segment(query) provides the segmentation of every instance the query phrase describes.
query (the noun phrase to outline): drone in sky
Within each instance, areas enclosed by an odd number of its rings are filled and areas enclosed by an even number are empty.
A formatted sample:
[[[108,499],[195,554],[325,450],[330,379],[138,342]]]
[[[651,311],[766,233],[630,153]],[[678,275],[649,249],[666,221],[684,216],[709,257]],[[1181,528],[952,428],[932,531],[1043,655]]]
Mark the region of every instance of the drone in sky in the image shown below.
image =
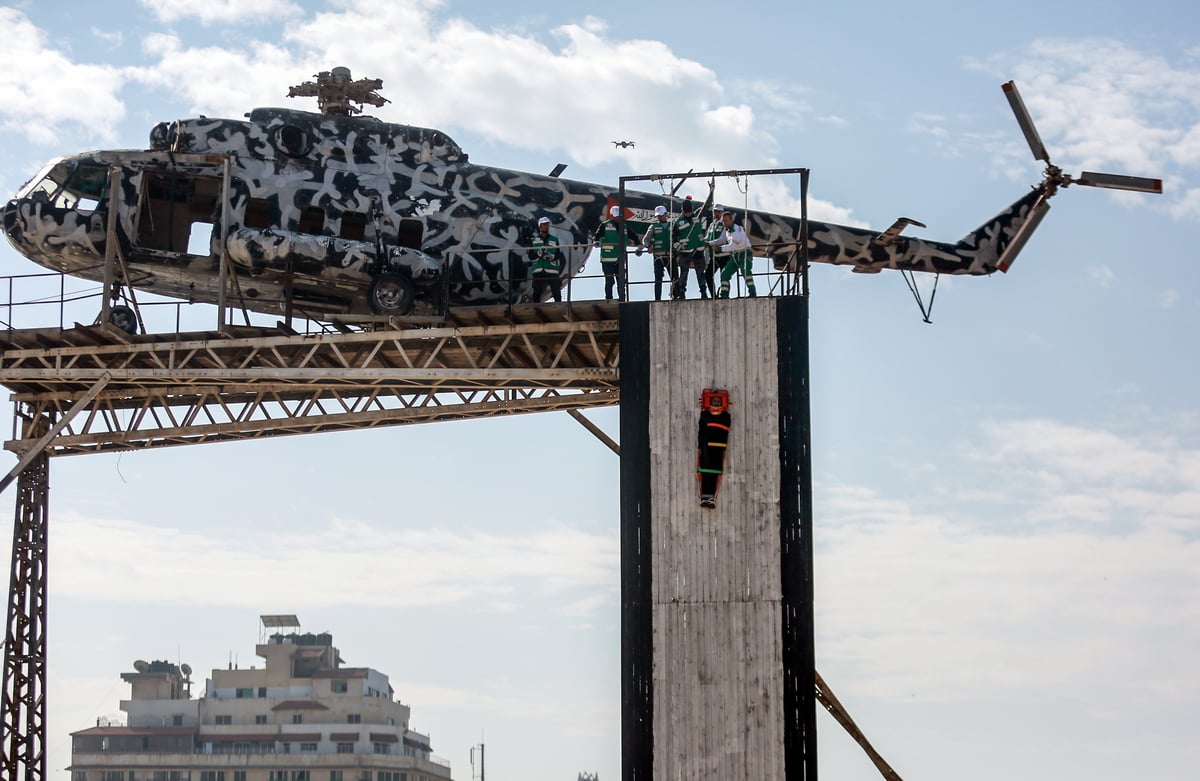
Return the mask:
[[[614,144],[614,147],[621,148],[633,148],[637,145],[635,141],[627,140],[615,140],[611,142]]]

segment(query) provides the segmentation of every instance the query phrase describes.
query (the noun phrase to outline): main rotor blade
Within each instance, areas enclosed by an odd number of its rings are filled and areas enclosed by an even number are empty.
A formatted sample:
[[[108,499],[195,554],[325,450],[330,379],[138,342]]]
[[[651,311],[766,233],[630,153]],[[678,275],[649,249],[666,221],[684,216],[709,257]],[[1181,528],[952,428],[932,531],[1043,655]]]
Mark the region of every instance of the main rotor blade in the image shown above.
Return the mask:
[[[1022,100],[1014,82],[1010,81],[1006,83],[1002,87],[1035,159],[1041,160],[1049,164],[1049,156],[1034,125],[1031,117]]]
[[[1073,183],[1081,185],[1159,194],[1163,192],[1162,179],[1155,179],[1111,174],[1088,172],[1084,171]]]

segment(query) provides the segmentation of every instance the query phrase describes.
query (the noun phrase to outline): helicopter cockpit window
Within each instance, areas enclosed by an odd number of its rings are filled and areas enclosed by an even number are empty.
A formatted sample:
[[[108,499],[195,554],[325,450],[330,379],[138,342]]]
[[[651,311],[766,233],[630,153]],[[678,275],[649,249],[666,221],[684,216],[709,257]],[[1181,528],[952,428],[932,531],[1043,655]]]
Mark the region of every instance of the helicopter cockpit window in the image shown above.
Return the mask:
[[[108,166],[91,161],[65,160],[51,165],[32,180],[18,193],[18,197],[43,197],[56,207],[86,211],[93,211],[106,199]]]

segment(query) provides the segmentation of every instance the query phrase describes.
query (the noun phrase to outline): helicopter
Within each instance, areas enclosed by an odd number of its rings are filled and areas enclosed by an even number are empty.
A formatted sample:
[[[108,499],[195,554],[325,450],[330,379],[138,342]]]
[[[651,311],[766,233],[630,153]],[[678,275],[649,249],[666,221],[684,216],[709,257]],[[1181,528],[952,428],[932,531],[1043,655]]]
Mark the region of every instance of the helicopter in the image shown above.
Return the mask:
[[[382,105],[381,80],[354,80],[348,68],[335,68],[290,91],[292,96],[317,95],[321,113],[281,108],[255,108],[242,120],[200,117],[159,123],[151,129],[149,149],[84,152],[51,161],[10,199],[3,210],[4,232],[18,252],[47,268],[108,284],[114,305],[125,287],[196,302],[230,302],[256,312],[330,319],[336,316],[404,316],[416,305],[438,308],[529,300],[528,241],[543,216],[563,248],[563,278],[578,276],[592,247],[592,235],[618,200],[617,188],[560,178],[561,166],[547,175],[474,164],[458,144],[441,130],[386,122],[358,114],[354,102]],[[861,274],[886,270],[980,276],[1007,270],[1047,212],[1051,196],[1072,184],[1160,193],[1162,180],[1085,172],[1076,179],[1052,164],[1013,81],[1002,86],[1035,158],[1047,163],[1042,181],[1008,207],[956,242],[930,241],[900,233],[918,221],[902,217],[884,231],[807,221],[808,261],[849,266]],[[770,258],[776,270],[795,269],[803,238],[800,218],[751,210],[740,216],[756,257]],[[678,205],[671,195],[628,191],[621,200],[625,220],[652,222],[655,207]],[[113,306],[109,321],[131,332],[138,326],[128,306]]]

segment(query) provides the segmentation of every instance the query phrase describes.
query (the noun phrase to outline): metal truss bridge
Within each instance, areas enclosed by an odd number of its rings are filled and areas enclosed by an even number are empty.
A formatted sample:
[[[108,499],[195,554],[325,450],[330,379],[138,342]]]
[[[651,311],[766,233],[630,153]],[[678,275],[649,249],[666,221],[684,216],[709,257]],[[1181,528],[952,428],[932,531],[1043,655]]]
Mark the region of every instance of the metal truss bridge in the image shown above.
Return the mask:
[[[588,302],[452,310],[444,321],[424,328],[393,323],[382,329],[305,335],[278,328],[224,326],[220,331],[132,335],[109,325],[0,331],[0,383],[11,391],[15,410],[13,434],[3,447],[18,454],[18,463],[0,482],[0,490],[18,480],[3,674],[0,779],[36,781],[46,778],[45,738],[48,466],[50,457],[561,410],[569,411],[604,439],[578,410],[619,403],[619,329],[616,303]]]
[[[53,456],[155,447],[615,405],[618,401],[618,329],[616,304],[571,304],[453,310],[445,322],[434,327],[296,335],[277,329],[227,325],[222,331],[133,336],[108,325],[0,333],[0,383],[12,391],[19,429],[3,447],[26,456],[49,428],[60,427],[39,449]]]

